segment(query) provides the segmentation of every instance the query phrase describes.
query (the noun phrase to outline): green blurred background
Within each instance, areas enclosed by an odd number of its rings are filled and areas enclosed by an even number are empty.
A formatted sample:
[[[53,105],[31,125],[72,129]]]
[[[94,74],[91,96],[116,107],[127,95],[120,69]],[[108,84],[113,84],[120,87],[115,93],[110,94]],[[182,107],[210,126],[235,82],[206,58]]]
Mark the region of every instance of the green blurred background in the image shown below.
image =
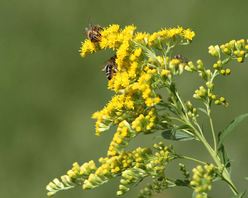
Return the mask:
[[[81,58],[78,51],[85,36],[82,32],[83,27],[88,27],[89,14],[93,19],[93,24],[99,24],[104,27],[114,23],[119,24],[122,28],[131,24],[137,25],[137,31],[152,33],[160,28],[181,26],[186,29],[191,28],[195,31],[196,37],[191,45],[175,48],[174,53],[181,54],[195,62],[200,58],[209,69],[216,60],[208,54],[208,45],[220,45],[235,39],[248,38],[248,0],[242,0],[235,1],[229,0],[192,0],[188,1],[156,0],[117,1],[111,0],[100,1],[52,0],[34,1],[0,0],[0,19],[1,23],[0,36],[0,92],[1,96],[0,107],[0,135],[1,164],[0,197],[10,198],[17,197],[46,197],[46,185],[56,177],[60,177],[68,171],[76,160],[80,165],[92,159],[97,161],[99,157],[105,156],[115,130],[113,129],[99,137],[95,136],[95,121],[90,118],[95,111],[102,109],[114,93],[107,89],[107,81],[105,75],[100,75],[99,65],[115,53],[110,50],[101,51],[96,54]],[[240,65],[234,61],[227,65],[233,73],[227,77],[219,76],[216,81],[216,92],[228,100],[230,107],[226,108],[219,106],[214,108],[214,115],[216,131],[222,130],[235,117],[248,111],[247,99],[248,69],[248,60]],[[247,189],[247,182],[243,181],[243,177],[248,176],[247,165],[247,132],[248,120],[241,123],[226,140],[226,147],[232,161],[233,180],[240,191]],[[97,197],[116,197],[120,179],[116,179],[92,191],[84,191],[80,187],[55,194],[56,198]],[[194,105],[202,105],[192,98],[195,89],[204,83],[197,75],[185,74],[178,77],[178,88],[185,100],[192,100]],[[176,151],[204,160],[210,159],[208,154],[198,142],[173,142]],[[191,197],[191,190],[182,188],[175,188],[163,192],[155,197]],[[215,197],[231,197],[231,191],[222,181],[213,186],[212,195]],[[133,149],[139,146],[150,146],[158,140],[152,140],[152,136],[140,135],[138,139],[131,142],[128,149]],[[172,162],[165,173],[169,176],[179,176],[178,162]],[[135,188],[122,197],[135,197],[146,182]],[[190,170],[195,164],[185,162]],[[206,133],[210,132],[206,126]],[[164,143],[170,144],[169,140]]]

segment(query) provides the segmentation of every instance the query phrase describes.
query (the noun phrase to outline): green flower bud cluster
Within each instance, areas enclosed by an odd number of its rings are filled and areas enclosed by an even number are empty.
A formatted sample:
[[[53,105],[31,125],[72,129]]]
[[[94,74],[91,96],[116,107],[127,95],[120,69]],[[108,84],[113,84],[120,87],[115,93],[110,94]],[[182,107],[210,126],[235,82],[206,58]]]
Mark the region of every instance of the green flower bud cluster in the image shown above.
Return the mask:
[[[224,105],[222,106],[227,107],[230,105],[225,101],[227,100],[223,97],[220,97],[218,100],[217,96],[211,93],[209,93],[208,96],[210,99],[214,100],[214,103],[217,105]]]
[[[66,190],[82,184],[85,180],[87,178],[91,175],[90,174],[94,173],[97,169],[93,160],[89,161],[91,162],[85,163],[80,167],[76,161],[73,165],[73,167],[71,170],[67,171],[67,175],[65,175],[61,176],[61,178],[62,182],[61,182],[56,178],[51,182],[47,185],[46,189],[50,192],[47,193],[48,196],[51,196],[61,190]]]
[[[225,55],[230,59],[237,59],[237,61],[241,63],[242,62],[244,61],[245,57],[247,57],[248,49],[248,45],[245,45],[245,41],[246,40],[242,39],[237,41],[233,40],[232,40],[228,43],[221,45],[220,48]]]
[[[194,121],[195,123],[197,116],[198,118],[197,109],[195,108],[193,108],[193,106],[191,102],[190,101],[186,101],[188,102],[185,102],[185,105],[187,109],[187,113],[190,119]]]
[[[120,154],[125,147],[127,146],[129,141],[138,135],[136,131],[131,130],[131,128],[129,124],[125,119],[124,121],[120,122],[118,126],[117,131],[114,136],[112,142],[111,140],[110,146],[108,152],[108,156],[116,156],[120,155]]]
[[[193,96],[194,98],[199,100],[206,101],[206,99],[208,95],[208,91],[202,86],[197,90],[196,90],[194,95]]]
[[[190,182],[190,186],[191,184],[194,188],[195,193],[197,193],[196,198],[206,198],[207,196],[207,192],[211,190],[212,188],[212,180],[216,172],[215,168],[216,167],[212,164],[208,165],[204,165],[204,170],[201,165],[199,165],[195,168],[192,170],[193,174],[193,178]]]
[[[169,70],[171,71],[172,75],[179,75],[183,73],[183,70],[185,66],[185,63],[183,63],[178,59],[172,59],[169,64]]]
[[[158,123],[158,117],[156,109],[153,107],[143,114],[140,114],[132,123],[132,128],[136,130],[138,132],[143,131],[145,133],[149,133],[149,131],[153,129]]]
[[[186,171],[185,165],[181,163],[179,163],[179,168],[181,172],[182,170],[184,178],[189,180],[190,179],[190,175],[188,171]]]
[[[189,174],[183,164],[178,164],[186,180],[166,178],[164,172],[166,166],[172,160],[181,158],[201,162],[199,160],[176,154],[172,146],[168,147],[161,142],[152,146],[157,150],[153,155],[151,148],[138,148],[132,151],[124,151],[131,140],[141,133],[146,134],[151,134],[158,131],[162,131],[158,138],[181,140],[197,139],[202,142],[218,165],[219,160],[215,152],[216,148],[212,150],[196,120],[197,116],[197,111],[189,101],[184,104],[183,100],[177,90],[176,83],[173,79],[174,75],[182,74],[183,70],[193,73],[197,72],[206,84],[195,91],[193,97],[204,102],[207,108],[207,113],[212,125],[211,110],[211,103],[228,106],[225,97],[218,98],[214,93],[214,79],[218,74],[229,75],[230,69],[223,69],[223,65],[233,59],[243,62],[248,53],[248,45],[244,45],[244,40],[236,41],[231,41],[227,44],[220,46],[209,46],[209,53],[218,59],[214,66],[214,73],[206,69],[202,61],[198,60],[196,66],[181,55],[176,55],[171,59],[171,50],[178,45],[186,45],[192,42],[195,33],[189,29],[177,28],[163,29],[150,35],[146,33],[134,33],[135,25],[127,26],[123,29],[119,29],[119,25],[114,24],[100,30],[99,42],[92,42],[89,38],[84,41],[80,50],[82,58],[100,50],[111,49],[115,50],[115,56],[111,57],[112,63],[108,63],[105,67],[112,67],[105,71],[111,74],[108,78],[108,87],[116,93],[108,104],[100,111],[94,113],[92,118],[97,119],[96,126],[96,135],[100,135],[114,125],[118,125],[117,130],[110,144],[106,157],[99,158],[100,166],[96,167],[95,162],[91,161],[80,166],[74,162],[73,168],[61,177],[62,182],[55,178],[47,187],[49,197],[59,191],[82,185],[83,189],[92,189],[106,183],[111,179],[121,175],[122,177],[117,195],[123,195],[146,177],[152,177],[154,185],[150,184],[140,191],[139,198],[150,197],[167,188],[178,186],[186,186],[194,189],[197,198],[206,197],[207,193],[212,187],[212,179],[215,173],[214,165],[199,166],[193,169],[193,178],[189,185]],[[165,88],[169,95],[169,100],[164,100],[155,90]],[[228,57],[221,62],[221,50]],[[214,131],[211,124],[215,148],[217,145]],[[157,56],[155,50],[160,52],[161,56]],[[225,178],[229,179],[228,173]],[[177,122],[183,124],[178,126]]]
[[[131,187],[137,183],[142,179],[146,177],[150,177],[157,178],[161,181],[165,181],[165,178],[164,171],[167,164],[173,157],[168,155],[171,153],[171,149],[167,147],[164,146],[162,142],[160,142],[159,145],[155,144],[152,146],[160,152],[156,152],[153,156],[151,149],[148,147],[144,149],[142,149],[139,147],[133,151],[132,150],[133,158],[133,167],[126,170],[122,172],[122,176],[125,178],[120,180],[121,184],[119,187],[119,191],[116,194],[121,195],[127,192]],[[145,194],[150,194],[149,191],[145,190]],[[158,186],[154,188],[156,189],[159,190]]]
[[[208,53],[217,58],[220,59],[220,47],[218,45],[214,46],[213,45],[209,46],[208,50],[209,49]]]
[[[119,187],[118,195],[122,195],[129,191],[130,188],[142,179],[146,177],[150,177],[157,178],[161,181],[165,178],[164,174],[164,170],[167,164],[174,157],[169,155],[171,152],[171,148],[164,146],[162,142],[158,144],[160,145],[154,144],[154,148],[160,152],[153,154],[151,149],[149,147],[143,148],[139,147],[131,152],[132,151],[123,151],[117,156],[108,157],[99,159],[100,164],[102,165],[97,168],[93,160],[80,166],[75,162],[71,170],[67,171],[67,175],[61,177],[62,182],[56,178],[51,182],[47,185],[46,189],[50,192],[46,195],[51,196],[60,190],[64,190],[75,187],[82,184],[83,189],[92,189],[106,183],[111,179],[118,176],[122,175],[123,179],[120,180],[121,185]]]
[[[188,65],[186,65],[184,69],[189,72],[194,73],[192,72],[197,72],[198,71],[196,67],[195,66],[191,60],[189,63],[188,61]]]
[[[197,62],[197,67],[194,65],[192,61],[188,62],[188,63],[187,67],[186,65],[184,69],[189,72],[193,73],[194,72],[198,72],[200,77],[206,81],[209,81],[212,77],[213,74],[212,73],[210,70],[206,70],[202,61],[199,59]]]
[[[163,179],[153,179],[153,186],[151,183],[147,183],[146,187],[144,189],[140,190],[140,194],[138,194],[138,198],[146,198],[154,196],[164,190],[168,188],[169,188],[167,180],[165,178]]]

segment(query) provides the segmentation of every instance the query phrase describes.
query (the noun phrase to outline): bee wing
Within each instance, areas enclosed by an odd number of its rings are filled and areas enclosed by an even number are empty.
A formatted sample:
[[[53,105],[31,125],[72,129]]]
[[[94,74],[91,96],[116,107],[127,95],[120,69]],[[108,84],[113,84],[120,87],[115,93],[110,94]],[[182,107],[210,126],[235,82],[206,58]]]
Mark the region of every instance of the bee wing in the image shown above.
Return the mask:
[[[102,67],[107,65],[108,62],[109,64],[109,60],[108,60],[104,62],[98,67]],[[105,69],[105,68],[104,67],[104,69]]]
[[[89,18],[88,22],[90,29],[92,26],[92,17],[90,15]]]
[[[106,71],[107,66],[106,64],[102,70],[101,70],[100,74],[101,74]]]
[[[89,32],[88,28],[85,28],[82,30],[85,35],[88,36],[88,32]]]

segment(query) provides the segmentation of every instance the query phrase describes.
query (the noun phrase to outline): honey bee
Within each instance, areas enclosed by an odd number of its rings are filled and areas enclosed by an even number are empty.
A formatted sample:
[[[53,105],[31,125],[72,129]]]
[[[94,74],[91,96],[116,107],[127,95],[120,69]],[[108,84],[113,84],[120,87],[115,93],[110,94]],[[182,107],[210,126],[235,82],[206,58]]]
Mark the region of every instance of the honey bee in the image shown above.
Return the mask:
[[[114,56],[113,56],[108,60],[104,62],[101,66],[107,63],[108,63],[102,70],[102,71],[106,71],[106,76],[108,80],[111,80],[113,76],[113,74],[117,72],[118,70],[115,68],[117,65],[115,61],[117,57],[115,54]]]
[[[88,28],[84,28],[83,31],[84,34],[88,37],[90,41],[94,43],[96,42],[100,42],[101,36],[100,32],[99,31],[104,29],[102,28],[101,27],[101,26],[97,24],[97,25],[92,26],[92,17],[90,16],[88,21],[90,29],[89,31]]]
[[[180,60],[182,64],[183,63],[186,63],[187,65],[188,61],[185,57],[184,57],[178,54],[177,54],[173,57],[176,59]]]

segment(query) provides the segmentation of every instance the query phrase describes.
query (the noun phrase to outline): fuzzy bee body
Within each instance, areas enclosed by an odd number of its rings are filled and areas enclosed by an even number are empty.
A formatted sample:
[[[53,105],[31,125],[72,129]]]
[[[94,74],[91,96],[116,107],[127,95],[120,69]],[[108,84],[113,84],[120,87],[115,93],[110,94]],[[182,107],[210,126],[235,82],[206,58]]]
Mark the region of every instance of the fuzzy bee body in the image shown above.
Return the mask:
[[[108,80],[111,80],[113,76],[113,74],[117,72],[118,70],[115,68],[110,64],[109,64],[105,66],[103,70],[104,71],[106,71],[106,76]]]
[[[117,65],[115,61],[117,57],[116,56],[115,54],[114,56],[109,59],[110,60],[105,61],[102,65],[108,63],[102,70],[102,71],[106,71],[106,76],[108,80],[111,80],[115,72],[116,73],[118,70],[115,68],[116,66]]]
[[[93,18],[89,17],[89,24],[90,30],[87,29],[89,28],[84,28],[83,31],[84,34],[88,37],[90,41],[94,43],[99,42],[100,42],[101,36],[101,35],[99,31],[104,29],[99,25],[96,25],[92,26],[92,19]]]

